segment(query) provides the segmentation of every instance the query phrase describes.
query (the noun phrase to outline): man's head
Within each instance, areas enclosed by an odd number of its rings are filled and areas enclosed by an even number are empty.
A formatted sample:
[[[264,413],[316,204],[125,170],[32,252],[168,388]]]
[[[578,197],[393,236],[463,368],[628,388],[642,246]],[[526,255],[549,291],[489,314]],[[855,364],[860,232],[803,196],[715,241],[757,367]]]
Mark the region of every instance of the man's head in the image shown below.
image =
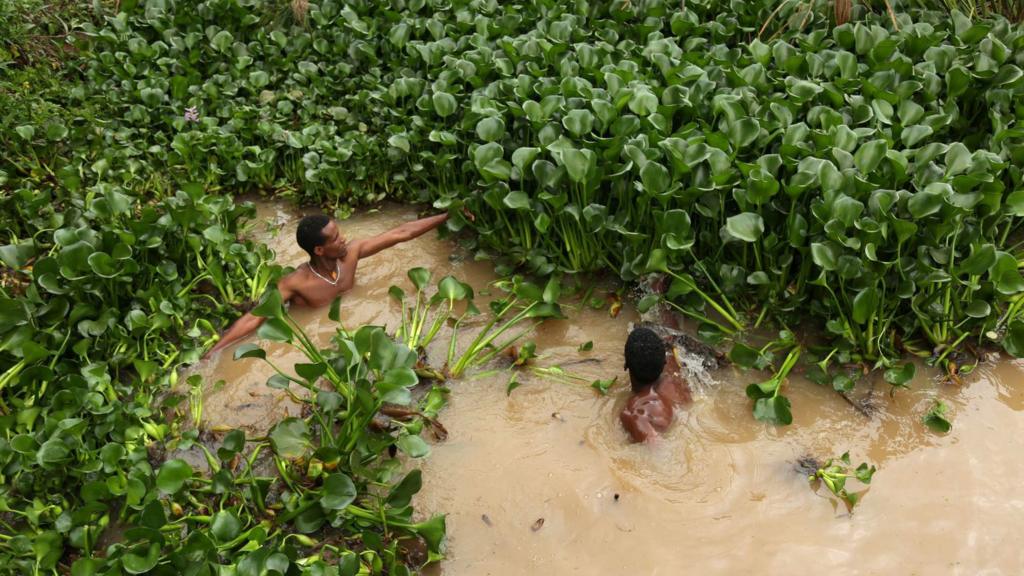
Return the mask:
[[[303,217],[300,221],[296,231],[296,241],[311,257],[318,256],[329,258],[343,258],[347,252],[347,242],[334,220],[323,214],[316,214]]]
[[[630,333],[627,339],[625,347],[625,367],[630,373],[633,390],[637,391],[656,382],[661,375],[666,362],[666,351],[664,342],[656,333],[647,328],[637,328]]]

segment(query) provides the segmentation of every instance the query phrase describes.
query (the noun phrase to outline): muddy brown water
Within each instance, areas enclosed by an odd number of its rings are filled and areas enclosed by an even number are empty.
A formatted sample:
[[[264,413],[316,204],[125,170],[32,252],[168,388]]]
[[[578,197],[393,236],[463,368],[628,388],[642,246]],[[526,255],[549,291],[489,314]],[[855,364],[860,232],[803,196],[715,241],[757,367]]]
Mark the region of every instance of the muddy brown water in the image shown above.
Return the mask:
[[[874,396],[879,412],[869,421],[835,393],[794,376],[786,387],[795,414],[792,426],[776,427],[753,421],[743,387],[760,376],[727,366],[713,374],[718,384],[698,394],[667,435],[653,445],[630,445],[616,418],[627,397],[621,354],[628,327],[639,318],[627,305],[615,319],[605,310],[568,310],[570,319],[544,324],[535,335],[541,366],[559,365],[586,378],[620,378],[608,396],[601,397],[585,383],[567,384],[531,375],[520,378],[522,386],[506,396],[507,373],[466,378],[450,384],[453,393],[441,419],[451,435],[422,463],[425,484],[415,503],[421,514],[447,513],[448,558],[428,573],[459,576],[542,574],[804,574],[825,569],[831,574],[1020,574],[1024,569],[1024,460],[1021,449],[1024,436],[1024,362],[1006,360],[978,367],[961,388],[941,383],[933,371],[920,369],[910,389],[890,397],[881,381]],[[386,294],[392,283],[411,290],[404,271],[413,266],[428,267],[436,280],[448,272],[482,290],[494,278],[490,263],[470,260],[451,243],[430,234],[381,253],[359,264],[356,287],[342,299],[342,325],[351,329],[367,323],[396,327],[400,312]],[[298,415],[298,406],[264,384],[271,370],[257,360],[232,361],[230,350],[199,369],[207,382],[225,381],[205,394],[203,421],[208,426],[241,427],[260,435],[282,417]],[[794,464],[804,454],[827,459],[848,450],[855,464],[865,460],[880,467],[869,490],[851,516],[821,487],[816,493]],[[256,232],[276,249],[279,263],[300,264],[303,254],[294,243],[295,213],[281,205],[261,204]],[[342,224],[349,237],[366,237],[415,218],[413,210],[396,208],[360,214]],[[293,316],[324,346],[335,329],[325,310],[294,310]],[[952,433],[940,436],[927,430],[920,420],[937,398],[951,406]],[[271,343],[269,356],[284,367],[301,360],[298,354]],[[592,340],[594,350],[581,354],[579,345]]]

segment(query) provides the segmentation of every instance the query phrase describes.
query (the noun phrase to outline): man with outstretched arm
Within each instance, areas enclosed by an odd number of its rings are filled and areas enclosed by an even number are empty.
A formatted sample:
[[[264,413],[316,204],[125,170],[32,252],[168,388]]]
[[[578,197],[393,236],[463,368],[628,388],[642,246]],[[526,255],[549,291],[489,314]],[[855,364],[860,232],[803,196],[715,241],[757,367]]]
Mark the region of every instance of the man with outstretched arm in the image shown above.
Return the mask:
[[[297,243],[309,254],[310,259],[278,282],[277,287],[283,301],[302,306],[321,307],[329,304],[339,295],[354,287],[356,270],[359,261],[397,244],[413,239],[439,227],[449,218],[446,212],[403,224],[389,231],[373,237],[349,242],[342,233],[336,221],[323,214],[305,216],[299,223],[296,233]],[[207,358],[252,333],[263,323],[264,319],[247,312],[230,327],[203,358]]]

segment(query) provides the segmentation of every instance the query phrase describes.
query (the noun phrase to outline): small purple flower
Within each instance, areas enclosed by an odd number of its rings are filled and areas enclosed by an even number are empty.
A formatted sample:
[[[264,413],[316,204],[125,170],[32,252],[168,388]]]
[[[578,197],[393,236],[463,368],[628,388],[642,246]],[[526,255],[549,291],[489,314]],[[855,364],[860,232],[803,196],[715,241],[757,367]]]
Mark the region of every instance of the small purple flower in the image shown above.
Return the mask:
[[[193,106],[186,109],[184,115],[184,120],[187,122],[199,122],[199,115],[196,107]]]

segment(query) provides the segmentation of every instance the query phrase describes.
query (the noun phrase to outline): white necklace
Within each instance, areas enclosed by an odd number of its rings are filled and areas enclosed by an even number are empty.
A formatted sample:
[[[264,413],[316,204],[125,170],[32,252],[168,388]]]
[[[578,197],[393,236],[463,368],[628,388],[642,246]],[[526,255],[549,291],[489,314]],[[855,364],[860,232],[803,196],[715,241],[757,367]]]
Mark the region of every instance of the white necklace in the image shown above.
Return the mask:
[[[336,285],[340,276],[340,262],[336,261],[336,266],[335,275],[336,277],[333,281],[328,279],[317,272],[312,264],[312,262],[308,263],[309,269],[318,277],[325,282],[333,286]]]

